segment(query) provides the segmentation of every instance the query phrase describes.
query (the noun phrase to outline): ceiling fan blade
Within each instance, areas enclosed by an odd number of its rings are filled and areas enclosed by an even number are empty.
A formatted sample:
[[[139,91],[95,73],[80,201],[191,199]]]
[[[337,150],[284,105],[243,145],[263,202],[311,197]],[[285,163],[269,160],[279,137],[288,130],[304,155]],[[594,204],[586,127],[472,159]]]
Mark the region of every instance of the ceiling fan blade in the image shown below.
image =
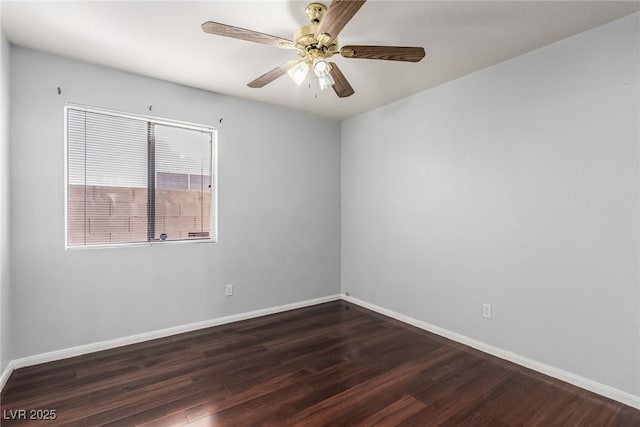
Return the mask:
[[[246,85],[252,88],[261,88],[275,80],[285,74],[292,67],[302,60],[297,61],[290,61],[275,68],[271,70],[252,81]]]
[[[340,48],[340,54],[346,58],[357,58],[383,60],[388,60],[412,62],[418,62],[425,57],[425,50],[421,47],[412,47],[382,46],[350,45]]]
[[[202,24],[203,31],[210,34],[217,35],[259,43],[281,48],[297,49],[292,41],[278,37],[246,29],[209,21]]]
[[[334,0],[329,7],[321,21],[315,33],[315,37],[324,45],[328,45],[329,42],[337,37],[340,32],[367,0]],[[326,34],[326,36],[321,36],[322,34]]]
[[[335,63],[330,63],[332,69],[331,71],[331,75],[335,82],[333,88],[335,92],[339,98],[343,98],[348,97],[354,94],[354,90],[353,89],[341,71]]]

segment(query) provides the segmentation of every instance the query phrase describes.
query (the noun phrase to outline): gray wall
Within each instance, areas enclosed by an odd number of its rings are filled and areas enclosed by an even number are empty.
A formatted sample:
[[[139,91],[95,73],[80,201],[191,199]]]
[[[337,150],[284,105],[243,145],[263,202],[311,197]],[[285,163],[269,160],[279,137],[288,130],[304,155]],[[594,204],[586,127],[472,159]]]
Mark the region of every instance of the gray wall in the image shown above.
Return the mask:
[[[11,334],[10,323],[11,319],[10,312],[10,302],[9,227],[9,90],[10,46],[3,32],[0,29],[0,82],[1,86],[0,93],[0,375],[12,357],[10,350],[10,338]]]
[[[352,296],[640,396],[639,151],[640,17],[636,14],[343,122],[342,129],[342,288]],[[493,320],[481,318],[481,303],[493,304]]]
[[[15,47],[12,51],[11,136],[11,240],[13,304],[21,309],[14,314],[12,358],[16,358],[129,335],[338,293],[340,289],[339,193],[340,189],[340,123],[303,113],[211,93]],[[65,101],[216,126],[219,130],[219,244],[191,244],[64,251],[63,108]],[[234,297],[224,297],[224,283],[234,283]],[[62,87],[63,95],[57,95],[56,86]]]

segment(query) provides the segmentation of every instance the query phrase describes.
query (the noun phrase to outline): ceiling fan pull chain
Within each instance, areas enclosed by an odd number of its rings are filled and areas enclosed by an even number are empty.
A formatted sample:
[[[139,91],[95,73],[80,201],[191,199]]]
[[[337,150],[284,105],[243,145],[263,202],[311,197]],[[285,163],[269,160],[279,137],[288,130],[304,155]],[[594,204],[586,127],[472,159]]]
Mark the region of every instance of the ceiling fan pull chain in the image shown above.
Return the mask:
[[[314,79],[314,99],[317,99],[318,85],[318,80],[316,79]],[[313,74],[313,72],[310,72],[309,75]],[[311,77],[309,77],[310,82],[311,81]],[[311,87],[311,84],[308,85]]]

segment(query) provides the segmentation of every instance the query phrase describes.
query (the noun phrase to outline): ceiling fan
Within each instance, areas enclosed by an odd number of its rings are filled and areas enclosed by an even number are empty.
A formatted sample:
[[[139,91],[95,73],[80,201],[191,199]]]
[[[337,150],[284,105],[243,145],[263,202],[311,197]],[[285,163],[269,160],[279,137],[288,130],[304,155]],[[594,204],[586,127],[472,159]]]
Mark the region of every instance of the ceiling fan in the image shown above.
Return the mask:
[[[333,88],[338,97],[342,98],[354,95],[354,90],[336,64],[325,60],[338,53],[345,58],[355,58],[417,62],[424,58],[425,50],[421,47],[351,45],[340,47],[337,38],[338,34],[367,0],[334,0],[328,8],[320,3],[310,3],[306,8],[306,13],[310,20],[310,24],[301,27],[294,33],[293,41],[246,29],[209,21],[202,24],[203,31],[207,33],[260,43],[279,48],[295,50],[301,58],[286,62],[248,83],[250,88],[259,88],[263,87],[286,73],[300,86],[305,80],[310,70],[316,78],[320,89]]]

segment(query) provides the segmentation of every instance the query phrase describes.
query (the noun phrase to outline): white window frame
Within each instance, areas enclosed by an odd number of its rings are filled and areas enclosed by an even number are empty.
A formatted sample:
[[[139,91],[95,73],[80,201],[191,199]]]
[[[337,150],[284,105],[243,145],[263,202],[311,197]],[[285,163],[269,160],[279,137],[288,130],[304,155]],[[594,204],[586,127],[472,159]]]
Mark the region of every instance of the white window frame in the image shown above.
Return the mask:
[[[123,112],[119,111],[70,103],[65,103],[64,110],[64,210],[65,250],[79,250],[137,246],[144,247],[183,244],[208,243],[217,243],[219,238],[218,219],[218,129],[212,126],[157,117]],[[116,243],[85,245],[69,245],[68,190],[69,183],[68,158],[68,110],[74,110],[108,115],[147,122],[192,130],[211,132],[211,162],[212,178],[210,216],[210,235],[209,239],[178,240],[135,242]]]

